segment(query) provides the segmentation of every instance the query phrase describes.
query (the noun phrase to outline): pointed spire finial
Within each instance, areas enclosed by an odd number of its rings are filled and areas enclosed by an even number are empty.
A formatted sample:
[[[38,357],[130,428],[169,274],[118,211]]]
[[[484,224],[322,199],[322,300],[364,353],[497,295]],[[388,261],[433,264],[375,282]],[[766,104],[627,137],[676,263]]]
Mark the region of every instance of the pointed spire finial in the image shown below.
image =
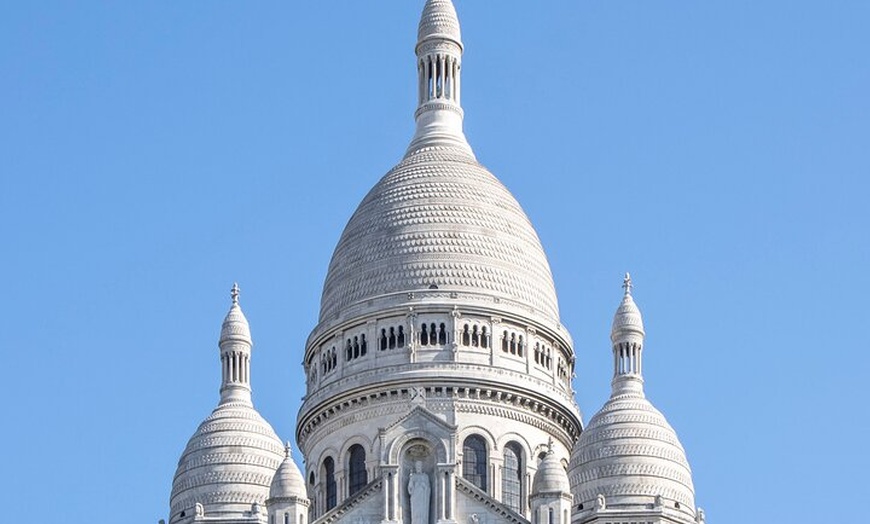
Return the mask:
[[[631,295],[631,291],[633,287],[633,285],[630,273],[626,272],[624,277],[623,286],[622,286],[625,291],[625,295]]]
[[[240,290],[238,283],[234,283],[231,292],[232,305],[237,305],[239,304],[239,300]]]
[[[548,439],[548,443],[547,445],[548,449],[547,454],[553,454],[554,452],[553,446],[554,442],[554,441],[551,435]]]
[[[290,441],[286,441],[285,444],[285,455],[286,459],[291,457],[291,452],[292,450]]]

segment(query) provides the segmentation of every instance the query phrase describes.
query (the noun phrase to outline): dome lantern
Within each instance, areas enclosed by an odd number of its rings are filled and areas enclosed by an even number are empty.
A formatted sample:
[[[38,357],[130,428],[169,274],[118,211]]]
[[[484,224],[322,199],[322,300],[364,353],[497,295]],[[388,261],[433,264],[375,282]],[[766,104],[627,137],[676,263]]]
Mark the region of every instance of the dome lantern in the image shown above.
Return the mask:
[[[420,20],[416,47],[418,78],[418,107],[415,113],[416,131],[406,154],[410,154],[422,148],[437,145],[454,147],[473,157],[473,153],[463,133],[463,111],[461,107],[461,59],[463,51],[459,21],[455,8],[451,0],[427,0]]]
[[[614,395],[621,392],[643,392],[642,361],[643,344],[645,335],[641,313],[634,301],[632,295],[633,286],[630,274],[626,272],[623,283],[624,293],[623,298],[614,316],[611,332],[611,337],[614,362],[612,386]]]
[[[219,342],[222,375],[221,390],[221,403],[228,402],[251,402],[250,372],[251,350],[253,344],[249,324],[239,304],[240,288],[235,282],[231,290],[231,307],[223,322]]]

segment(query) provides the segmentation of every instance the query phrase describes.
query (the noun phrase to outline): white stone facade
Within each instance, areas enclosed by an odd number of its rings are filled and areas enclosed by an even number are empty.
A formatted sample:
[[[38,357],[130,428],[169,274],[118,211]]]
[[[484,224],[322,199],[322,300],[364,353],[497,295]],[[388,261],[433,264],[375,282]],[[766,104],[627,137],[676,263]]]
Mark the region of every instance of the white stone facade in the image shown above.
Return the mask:
[[[222,388],[220,406],[198,429],[181,458],[173,485],[169,523],[347,524],[557,524],[628,521],[685,523],[704,520],[695,510],[691,473],[673,430],[643,396],[641,369],[643,322],[628,290],[614,321],[614,396],[585,432],[571,385],[575,362],[572,339],[559,320],[558,302],[549,265],[535,230],[513,195],[477,161],[462,130],[461,79],[463,45],[458,18],[451,0],[427,0],[420,23],[417,46],[418,94],[417,127],[405,157],[372,188],[351,218],[336,247],[324,285],[319,322],[305,344],[304,364],[307,388],[299,414],[295,436],[305,464],[302,471],[250,402],[250,333],[234,288],[232,305],[221,335]],[[622,442],[627,439],[627,453],[612,453]]]

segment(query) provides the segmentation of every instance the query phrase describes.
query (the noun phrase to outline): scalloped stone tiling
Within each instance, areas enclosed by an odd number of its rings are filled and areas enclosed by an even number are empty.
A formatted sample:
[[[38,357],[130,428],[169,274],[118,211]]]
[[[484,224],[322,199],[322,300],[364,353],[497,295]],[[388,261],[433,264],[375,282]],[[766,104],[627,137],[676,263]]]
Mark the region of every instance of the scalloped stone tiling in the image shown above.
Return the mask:
[[[460,27],[457,14],[452,2],[448,0],[428,0],[424,8],[418,28],[418,40],[421,41],[431,35],[443,35],[451,37],[459,41],[461,38]]]
[[[424,290],[433,285],[453,291],[471,291],[523,302],[549,322],[558,322],[558,303],[549,265],[537,234],[521,207],[507,189],[471,156],[450,148],[429,148],[409,155],[378,182],[363,200],[348,223],[333,254],[322,295],[320,321],[333,319],[350,306],[381,295]]]

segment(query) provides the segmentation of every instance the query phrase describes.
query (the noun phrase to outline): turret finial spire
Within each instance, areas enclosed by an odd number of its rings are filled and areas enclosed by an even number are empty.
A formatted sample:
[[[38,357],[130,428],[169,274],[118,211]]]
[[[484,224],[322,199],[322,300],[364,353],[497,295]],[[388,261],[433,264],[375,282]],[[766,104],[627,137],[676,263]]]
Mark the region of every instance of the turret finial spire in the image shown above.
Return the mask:
[[[221,403],[233,401],[251,403],[250,372],[250,365],[252,342],[249,324],[239,304],[240,289],[238,283],[234,283],[230,293],[232,304],[223,322],[219,342],[222,373],[221,394]]]
[[[625,295],[631,295],[633,285],[630,273],[626,272],[625,275],[623,282],[623,286],[622,286],[625,291]]]
[[[622,286],[624,290],[623,298],[614,316],[611,333],[612,347],[614,358],[613,394],[643,394],[642,361],[644,337],[645,335],[641,313],[632,296],[633,283],[630,273],[625,273]]]

